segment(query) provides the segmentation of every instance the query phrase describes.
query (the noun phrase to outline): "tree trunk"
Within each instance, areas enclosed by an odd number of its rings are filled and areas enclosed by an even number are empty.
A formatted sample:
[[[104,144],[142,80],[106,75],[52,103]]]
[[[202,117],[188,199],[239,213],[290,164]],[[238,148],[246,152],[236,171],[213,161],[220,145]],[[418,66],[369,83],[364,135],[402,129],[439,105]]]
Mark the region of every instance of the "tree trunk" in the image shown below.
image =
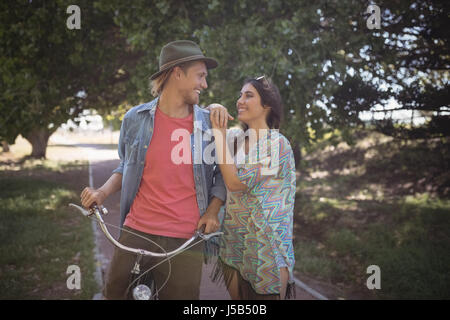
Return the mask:
[[[3,140],[2,142],[1,140],[2,149],[3,147],[3,152],[9,152],[10,150],[8,142]]]
[[[32,152],[30,156],[31,158],[35,158],[39,159],[42,158],[46,159],[46,150],[48,143],[49,138],[51,134],[50,130],[43,128],[33,128],[29,133],[24,136],[26,140],[28,140],[32,146]]]

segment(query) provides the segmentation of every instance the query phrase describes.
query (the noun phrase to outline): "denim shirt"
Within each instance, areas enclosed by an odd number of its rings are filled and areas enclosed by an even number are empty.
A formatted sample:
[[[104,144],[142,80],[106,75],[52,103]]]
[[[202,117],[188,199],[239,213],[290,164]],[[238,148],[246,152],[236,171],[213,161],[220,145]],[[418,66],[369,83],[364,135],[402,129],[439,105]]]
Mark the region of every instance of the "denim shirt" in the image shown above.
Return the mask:
[[[149,102],[134,107],[127,112],[122,122],[118,147],[118,153],[121,161],[119,165],[113,172],[122,174],[122,187],[120,205],[120,225],[122,226],[138,191],[143,173],[144,166],[147,150],[150,144],[153,133],[155,113],[157,104],[159,97]],[[224,201],[226,200],[226,188],[219,167],[216,163],[214,151],[208,153],[214,155],[214,162],[204,159],[204,154],[209,154],[204,150],[214,141],[211,129],[209,111],[194,105],[193,110],[193,119],[194,121],[193,132],[190,137],[190,141],[196,197],[201,217],[204,214],[212,197],[216,197]],[[211,150],[210,146],[207,150]]]

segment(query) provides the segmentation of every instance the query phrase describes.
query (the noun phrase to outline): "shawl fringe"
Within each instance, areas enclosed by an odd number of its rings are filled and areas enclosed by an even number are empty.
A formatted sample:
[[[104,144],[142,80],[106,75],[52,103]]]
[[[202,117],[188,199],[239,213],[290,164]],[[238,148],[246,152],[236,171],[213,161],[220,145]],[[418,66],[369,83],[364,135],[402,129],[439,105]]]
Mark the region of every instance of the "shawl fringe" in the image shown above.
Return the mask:
[[[220,246],[216,239],[213,238],[205,242],[204,249],[204,262],[205,264],[209,264],[215,257],[218,257],[219,253]]]
[[[238,272],[237,270],[225,264],[220,257],[219,257],[215,263],[211,274],[210,277],[213,283],[220,284],[224,283],[227,288],[229,288],[234,272]]]
[[[296,297],[296,287],[295,282],[292,282],[287,284],[286,292],[285,296],[285,300],[290,299],[295,299]]]

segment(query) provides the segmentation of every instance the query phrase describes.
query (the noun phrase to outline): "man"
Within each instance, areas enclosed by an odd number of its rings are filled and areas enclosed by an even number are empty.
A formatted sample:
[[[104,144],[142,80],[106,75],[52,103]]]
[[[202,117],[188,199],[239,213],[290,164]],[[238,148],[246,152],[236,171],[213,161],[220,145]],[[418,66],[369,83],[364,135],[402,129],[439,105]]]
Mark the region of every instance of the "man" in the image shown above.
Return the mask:
[[[210,128],[209,111],[198,107],[200,92],[207,88],[206,78],[209,70],[218,66],[217,60],[205,57],[195,42],[182,40],[171,42],[162,48],[159,63],[159,71],[151,76],[152,84],[152,93],[158,97],[150,102],[134,107],[127,112],[122,122],[118,150],[121,161],[119,166],[105,184],[98,189],[85,188],[81,195],[82,206],[89,207],[94,203],[101,205],[110,194],[122,189],[120,206],[122,231],[119,241],[128,246],[157,252],[159,248],[141,237],[149,239],[168,251],[175,249],[192,236],[195,230],[204,226],[204,233],[216,232],[220,227],[218,213],[226,198],[226,189],[219,168],[203,159],[203,151],[211,141],[203,138],[199,140],[193,137],[204,137]],[[201,249],[194,247],[177,256],[171,260],[170,273],[168,263],[164,263],[152,270],[159,291],[159,299],[198,299],[203,259]],[[126,299],[130,273],[136,259],[134,255],[115,249],[103,295],[108,299]],[[223,109],[214,111],[223,122],[233,118]],[[187,140],[188,147],[179,151],[180,138]],[[154,265],[159,261],[151,261],[150,265]],[[181,136],[175,132],[188,133]]]

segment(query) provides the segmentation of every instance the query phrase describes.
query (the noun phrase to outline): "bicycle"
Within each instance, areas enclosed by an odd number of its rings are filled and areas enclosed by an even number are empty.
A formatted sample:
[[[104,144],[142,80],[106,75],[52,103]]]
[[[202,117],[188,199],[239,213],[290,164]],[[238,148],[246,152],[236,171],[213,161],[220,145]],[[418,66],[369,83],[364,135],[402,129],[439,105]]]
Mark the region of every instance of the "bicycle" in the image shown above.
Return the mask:
[[[204,234],[200,231],[196,230],[193,236],[175,250],[168,252],[155,243],[164,253],[153,252],[142,249],[128,247],[121,244],[111,235],[101,215],[106,215],[109,211],[103,206],[94,205],[88,210],[76,204],[71,203],[68,205],[79,210],[84,216],[96,219],[107,239],[117,248],[136,254],[136,261],[131,271],[130,284],[127,289],[127,296],[136,300],[158,300],[158,293],[165,285],[170,277],[170,259],[177,255],[194,246],[213,237],[223,235],[220,231],[208,234]],[[166,281],[158,288],[150,271],[167,260],[169,264],[169,271]],[[144,257],[155,257],[164,259],[142,273],[140,265]],[[200,240],[194,243],[192,243],[199,238]],[[150,239],[145,239],[153,243]],[[127,232],[129,231],[122,229]]]

